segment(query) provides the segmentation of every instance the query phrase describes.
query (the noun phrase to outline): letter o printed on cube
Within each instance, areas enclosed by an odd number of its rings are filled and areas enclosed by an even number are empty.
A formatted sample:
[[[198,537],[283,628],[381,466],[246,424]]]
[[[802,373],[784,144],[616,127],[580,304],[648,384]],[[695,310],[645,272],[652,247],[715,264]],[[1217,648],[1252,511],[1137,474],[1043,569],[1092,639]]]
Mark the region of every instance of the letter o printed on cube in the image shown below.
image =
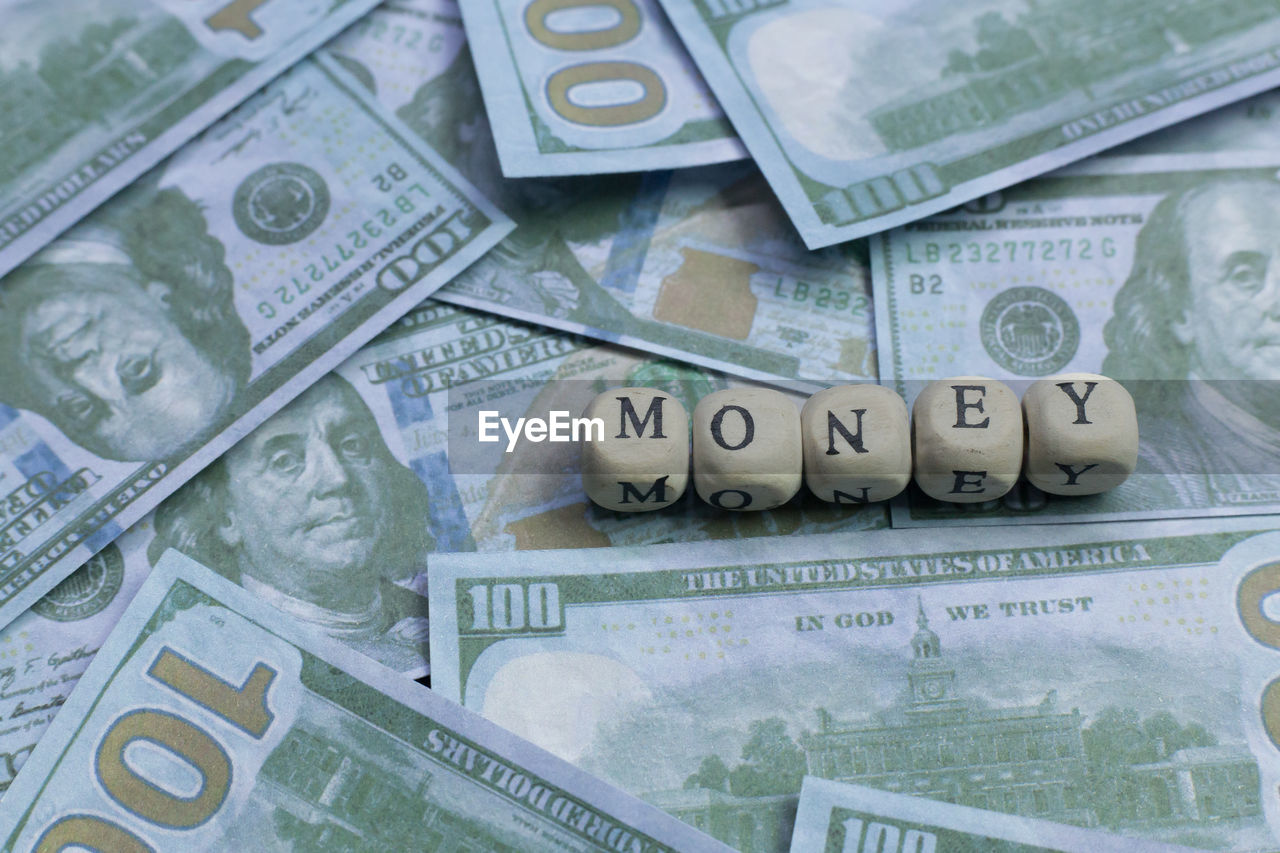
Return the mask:
[[[584,419],[601,418],[605,424],[603,441],[582,441],[581,467],[584,489],[591,500],[607,509],[634,512],[657,510],[669,506],[682,497],[688,484],[690,450],[688,414],[679,400],[664,391],[645,387],[624,387],[603,392],[592,400],[583,412]]]
[[[907,408],[901,397],[890,388],[869,384],[835,386],[814,394],[804,405],[801,415],[805,483],[820,500],[844,504],[859,504],[888,500],[902,491],[911,480],[912,458]]]
[[[1025,478],[1033,485],[1047,493],[1057,495],[1091,495],[1111,489],[1123,482],[1135,469],[1138,456],[1138,425],[1134,401],[1128,391],[1116,381],[1100,375],[1084,373],[1071,373],[1036,381],[1025,393],[1022,403],[1026,425]]]
[[[912,413],[912,441],[915,481],[922,491],[935,499],[956,503],[974,503],[998,499],[1010,491],[1018,479],[1022,466],[1024,434],[1022,410],[1016,394],[1004,383],[984,377],[963,376],[931,382],[916,398]]]
[[[693,463],[695,488],[700,498],[721,509],[747,511],[772,509],[784,503],[796,494],[801,484],[803,460],[799,411],[793,401],[781,392],[757,388],[736,388],[714,392],[698,402],[693,415]]]

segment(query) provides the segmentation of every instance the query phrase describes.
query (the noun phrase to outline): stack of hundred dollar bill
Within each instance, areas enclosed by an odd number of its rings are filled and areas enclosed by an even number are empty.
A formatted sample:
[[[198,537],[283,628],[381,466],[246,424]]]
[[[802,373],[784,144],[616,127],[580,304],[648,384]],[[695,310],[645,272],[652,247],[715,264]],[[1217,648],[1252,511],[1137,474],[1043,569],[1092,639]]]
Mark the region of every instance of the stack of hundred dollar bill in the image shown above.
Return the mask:
[[[1280,851],[1280,93],[1280,2],[1269,0],[0,0],[0,851],[743,851],[809,853]],[[572,444],[476,452],[480,410],[516,417],[581,408],[604,389],[659,385],[689,404],[714,390],[761,383],[801,396],[837,384],[881,382],[911,401],[927,381],[951,375],[991,375],[1015,387],[1071,370],[1113,375],[1137,398],[1142,437],[1138,473],[1106,495],[1058,499],[1024,484],[996,502],[942,505],[913,489],[886,505],[827,505],[806,494],[771,512],[727,514],[688,497],[667,510],[626,515],[587,501]]]

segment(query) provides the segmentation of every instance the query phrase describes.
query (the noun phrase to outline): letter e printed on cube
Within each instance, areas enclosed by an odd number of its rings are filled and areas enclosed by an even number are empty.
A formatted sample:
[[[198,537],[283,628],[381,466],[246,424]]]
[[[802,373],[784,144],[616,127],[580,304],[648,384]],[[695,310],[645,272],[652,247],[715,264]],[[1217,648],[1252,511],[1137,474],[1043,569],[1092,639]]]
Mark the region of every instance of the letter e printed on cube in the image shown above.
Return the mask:
[[[693,461],[695,490],[703,500],[721,509],[747,511],[772,509],[784,503],[796,494],[801,484],[803,462],[800,417],[796,404],[782,392],[760,388],[735,388],[714,392],[700,400],[693,414]]]

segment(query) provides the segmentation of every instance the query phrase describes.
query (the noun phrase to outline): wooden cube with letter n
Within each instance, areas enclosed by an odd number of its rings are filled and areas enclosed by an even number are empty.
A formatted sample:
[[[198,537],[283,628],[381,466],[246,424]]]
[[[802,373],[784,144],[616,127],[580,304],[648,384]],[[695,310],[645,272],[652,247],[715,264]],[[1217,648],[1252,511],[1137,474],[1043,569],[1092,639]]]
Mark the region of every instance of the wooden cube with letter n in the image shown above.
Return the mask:
[[[902,398],[891,389],[879,385],[860,384],[833,387],[813,395],[804,405],[801,416],[806,484],[815,495],[825,501],[847,504],[859,504],[888,500],[901,492],[911,480],[912,462],[907,408]]]

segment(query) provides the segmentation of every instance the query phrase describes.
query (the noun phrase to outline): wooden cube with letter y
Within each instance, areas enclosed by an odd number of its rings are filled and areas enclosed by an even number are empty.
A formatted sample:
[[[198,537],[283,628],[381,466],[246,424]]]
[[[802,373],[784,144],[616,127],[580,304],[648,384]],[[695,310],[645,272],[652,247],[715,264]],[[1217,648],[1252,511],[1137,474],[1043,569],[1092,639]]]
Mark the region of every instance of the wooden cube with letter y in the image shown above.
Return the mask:
[[[963,376],[931,382],[918,396],[913,407],[912,437],[915,481],[922,491],[936,499],[956,503],[973,503],[998,499],[1011,490],[1020,475],[1023,453],[1024,432],[1022,411],[1016,394],[1003,383],[985,377]]]

